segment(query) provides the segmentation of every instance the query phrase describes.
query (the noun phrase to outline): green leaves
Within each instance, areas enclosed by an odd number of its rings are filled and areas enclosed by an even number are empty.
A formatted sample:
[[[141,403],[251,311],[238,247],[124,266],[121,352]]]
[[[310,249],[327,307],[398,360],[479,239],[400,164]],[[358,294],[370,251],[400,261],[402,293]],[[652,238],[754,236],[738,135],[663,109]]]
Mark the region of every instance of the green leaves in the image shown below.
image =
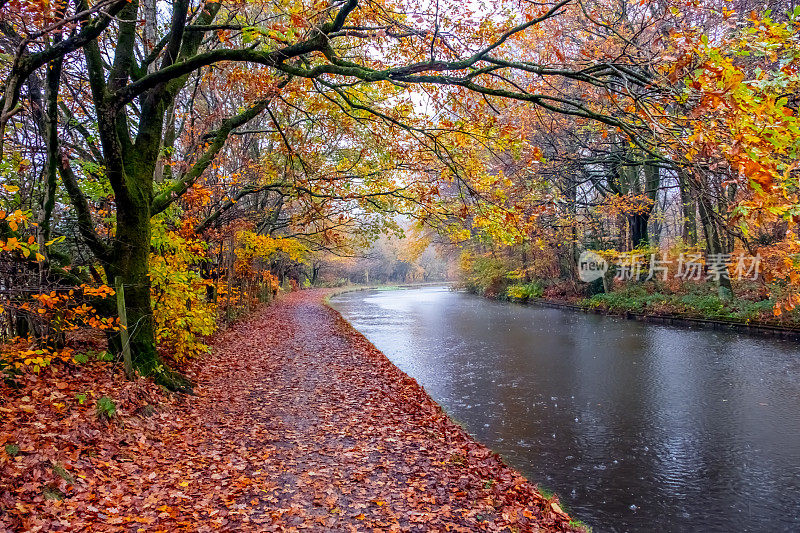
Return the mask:
[[[109,420],[117,415],[117,407],[113,400],[107,396],[102,396],[96,403],[96,410],[97,416],[103,419]]]
[[[4,446],[5,451],[8,455],[12,457],[16,457],[19,453],[20,449],[18,445],[13,443],[9,443]]]

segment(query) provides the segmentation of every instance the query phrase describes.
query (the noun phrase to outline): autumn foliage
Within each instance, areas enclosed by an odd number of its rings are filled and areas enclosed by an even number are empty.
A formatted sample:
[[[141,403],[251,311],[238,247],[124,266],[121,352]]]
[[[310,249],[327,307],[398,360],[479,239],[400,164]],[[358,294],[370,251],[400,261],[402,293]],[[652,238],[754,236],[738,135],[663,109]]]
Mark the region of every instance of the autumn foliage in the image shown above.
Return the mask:
[[[48,413],[77,423],[89,408],[73,394],[99,402],[117,389],[135,397],[148,386],[114,381],[127,353],[134,372],[174,391],[191,391],[193,383],[182,372],[211,350],[210,336],[285,293],[325,282],[423,281],[436,265],[439,279],[460,268],[463,285],[488,295],[520,301],[546,297],[626,312],[680,313],[793,326],[800,322],[799,160],[800,9],[766,11],[754,1],[502,0],[496,2],[365,0],[0,1],[0,364],[4,378],[30,390],[42,383],[57,383]],[[589,249],[613,263],[629,262],[589,284],[579,279],[579,256]],[[144,525],[199,518],[168,505],[154,513],[155,491]],[[103,396],[76,390],[57,375],[64,370],[77,380],[82,371],[105,385]],[[761,260],[744,281],[714,276],[713,263],[734,274],[743,255]],[[28,500],[45,472],[23,453]],[[34,425],[32,393],[14,397],[20,420]],[[701,281],[679,277],[677,265],[694,256]],[[669,280],[645,275],[659,260]],[[240,367],[240,353],[220,365],[226,373]],[[473,528],[478,518],[460,516],[454,524]],[[95,508],[94,493],[72,511]],[[74,448],[71,460],[83,462],[85,450]],[[561,514],[541,516],[562,528]],[[376,527],[400,522],[374,516]],[[242,392],[223,376],[216,384]],[[104,400],[100,409],[109,420],[112,407]],[[512,493],[523,484],[504,479]],[[69,492],[58,480],[52,493]],[[501,514],[496,524],[515,523]]]

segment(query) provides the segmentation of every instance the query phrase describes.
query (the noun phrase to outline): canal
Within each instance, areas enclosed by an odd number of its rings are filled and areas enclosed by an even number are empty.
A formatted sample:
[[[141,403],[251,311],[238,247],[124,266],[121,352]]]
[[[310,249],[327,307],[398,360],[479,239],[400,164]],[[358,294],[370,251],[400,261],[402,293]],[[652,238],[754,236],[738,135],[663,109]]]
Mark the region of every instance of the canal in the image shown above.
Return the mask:
[[[800,531],[800,346],[796,342],[753,337],[727,332],[677,328],[548,308],[499,303],[443,287],[400,290],[349,292],[334,297],[330,304],[405,372],[417,380],[440,405],[478,440],[495,450],[533,482],[557,494],[573,516],[594,527],[594,531]]]

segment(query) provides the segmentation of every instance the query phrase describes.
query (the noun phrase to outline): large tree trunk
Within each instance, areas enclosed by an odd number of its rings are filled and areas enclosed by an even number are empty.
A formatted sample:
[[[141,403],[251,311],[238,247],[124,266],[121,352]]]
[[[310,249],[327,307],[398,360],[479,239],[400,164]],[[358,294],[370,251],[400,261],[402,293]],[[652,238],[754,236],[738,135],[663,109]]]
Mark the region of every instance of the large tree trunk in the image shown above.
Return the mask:
[[[648,225],[650,214],[648,213],[636,213],[627,216],[630,228],[631,244],[632,248],[637,248],[641,245],[645,244],[649,242]]]
[[[133,363],[136,370],[142,375],[153,378],[157,382],[173,390],[190,391],[192,384],[186,378],[170,369],[161,359],[156,349],[149,275],[149,264],[151,229],[150,222],[150,203],[148,198],[143,197],[138,201],[133,202],[129,205],[119,206],[117,212],[118,228],[114,245],[115,259],[107,268],[110,284],[116,276],[121,277],[124,284],[129,336]]]
[[[129,325],[131,349],[134,364],[138,371],[145,375],[153,375],[160,364],[155,347],[150,294],[149,267],[150,233],[150,215],[149,202],[135,202],[139,205],[119,206],[117,214],[118,224],[115,246],[116,261],[110,268],[110,274],[121,277],[125,288],[125,301]],[[113,283],[113,279],[109,279],[109,283]]]

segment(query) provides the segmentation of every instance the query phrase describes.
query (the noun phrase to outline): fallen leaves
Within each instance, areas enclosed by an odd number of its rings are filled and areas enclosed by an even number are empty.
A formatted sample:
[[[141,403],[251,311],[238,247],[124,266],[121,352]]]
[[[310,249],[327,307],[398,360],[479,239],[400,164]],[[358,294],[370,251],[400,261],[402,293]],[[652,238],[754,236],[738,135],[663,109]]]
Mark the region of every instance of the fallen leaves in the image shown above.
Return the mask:
[[[294,293],[216,337],[213,354],[189,370],[198,384],[195,397],[169,395],[145,380],[124,382],[120,370],[107,363],[55,366],[38,376],[27,376],[21,390],[3,386],[1,445],[19,446],[15,456],[0,450],[0,523],[14,530],[196,531],[227,530],[288,531],[304,529],[346,531],[509,531],[570,530],[569,518],[556,503],[541,497],[528,482],[450,420],[415,381],[401,372],[333,311],[323,306],[318,290]],[[114,400],[119,414],[107,423],[93,413],[96,399],[107,396]],[[46,400],[56,390],[61,409]],[[79,404],[76,394],[88,394],[89,400]]]

